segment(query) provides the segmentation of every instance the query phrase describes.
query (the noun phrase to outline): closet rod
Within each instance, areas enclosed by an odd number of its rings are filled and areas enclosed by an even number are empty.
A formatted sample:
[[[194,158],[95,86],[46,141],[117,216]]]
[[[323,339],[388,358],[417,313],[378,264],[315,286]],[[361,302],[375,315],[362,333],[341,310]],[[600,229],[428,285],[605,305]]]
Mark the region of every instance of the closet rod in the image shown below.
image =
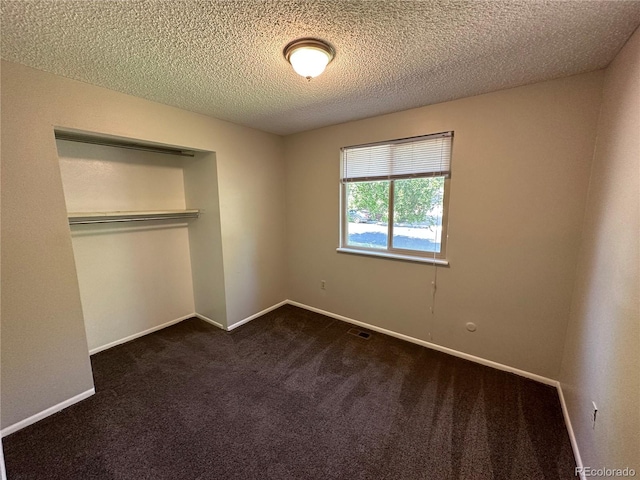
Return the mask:
[[[112,223],[117,223],[141,221],[152,221],[163,220],[180,219],[199,218],[200,210],[184,210],[186,211],[164,212],[101,212],[79,213],[69,213],[68,216],[69,225],[91,224]]]
[[[115,147],[157,153],[191,157],[195,156],[194,152],[189,150],[185,150],[142,144],[120,140],[106,138],[72,134],[55,131],[55,138],[58,140],[62,140],[104,146]]]

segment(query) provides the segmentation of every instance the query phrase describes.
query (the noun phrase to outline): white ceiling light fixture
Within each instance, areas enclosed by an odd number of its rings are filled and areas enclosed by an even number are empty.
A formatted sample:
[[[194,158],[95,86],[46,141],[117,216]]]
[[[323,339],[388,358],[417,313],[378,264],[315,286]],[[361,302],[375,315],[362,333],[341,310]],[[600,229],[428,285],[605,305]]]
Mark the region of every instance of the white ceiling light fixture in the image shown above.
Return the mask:
[[[291,64],[295,72],[309,80],[320,75],[335,56],[335,51],[331,45],[324,41],[312,38],[302,38],[290,42],[284,49],[283,53],[288,62]]]

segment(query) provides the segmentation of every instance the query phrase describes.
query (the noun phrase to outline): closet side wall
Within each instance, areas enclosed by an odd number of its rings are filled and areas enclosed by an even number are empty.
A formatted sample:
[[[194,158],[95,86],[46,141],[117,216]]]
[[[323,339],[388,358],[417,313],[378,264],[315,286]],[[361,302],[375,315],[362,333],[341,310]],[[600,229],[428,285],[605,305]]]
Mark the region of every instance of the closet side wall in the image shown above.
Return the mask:
[[[193,293],[195,304],[195,312],[225,327],[227,323],[222,241],[220,226],[220,212],[216,160],[215,153],[205,154],[200,152],[192,159],[184,159],[184,177],[186,208],[191,209],[199,209],[201,213],[199,218],[191,223],[189,229],[189,240],[193,278]]]

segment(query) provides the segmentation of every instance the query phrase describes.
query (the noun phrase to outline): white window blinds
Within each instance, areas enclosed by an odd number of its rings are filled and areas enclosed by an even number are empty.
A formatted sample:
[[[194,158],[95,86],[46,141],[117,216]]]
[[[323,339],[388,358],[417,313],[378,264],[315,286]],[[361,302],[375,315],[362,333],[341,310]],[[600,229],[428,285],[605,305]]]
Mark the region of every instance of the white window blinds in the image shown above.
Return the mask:
[[[342,182],[348,182],[400,179],[418,177],[443,176],[450,176],[451,151],[453,132],[446,132],[437,134],[373,144],[342,148],[343,162]]]

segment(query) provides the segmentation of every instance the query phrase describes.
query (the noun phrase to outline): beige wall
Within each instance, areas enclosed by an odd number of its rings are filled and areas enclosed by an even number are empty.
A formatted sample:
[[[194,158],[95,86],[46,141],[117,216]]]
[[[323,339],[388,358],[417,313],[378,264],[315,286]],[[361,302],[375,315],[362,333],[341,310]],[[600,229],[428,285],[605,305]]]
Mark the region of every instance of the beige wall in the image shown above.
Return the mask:
[[[287,163],[288,267],[289,299],[426,341],[431,330],[434,343],[551,378],[558,378],[572,291],[599,106],[603,73],[596,72],[315,130],[285,137],[285,156]],[[455,130],[449,212],[448,268],[439,268],[435,318],[430,318],[432,266],[337,253],[339,234],[339,147],[430,133]],[[466,332],[465,323],[471,321],[478,325],[475,333]],[[326,290],[320,290],[320,280],[326,280]]]
[[[286,298],[284,258],[285,211],[283,145],[280,137],[49,74],[8,62],[2,62],[2,232],[1,312],[2,320],[2,428],[6,427],[93,387],[76,274],[53,130],[55,126],[113,135],[216,152],[219,186],[222,243],[228,323],[232,324]]]
[[[597,141],[584,223],[583,240],[560,379],[584,465],[596,468],[634,468],[640,476],[640,307],[639,303],[640,281],[640,208],[640,31],[637,31],[606,71],[601,112],[597,132]],[[599,410],[595,430],[591,426],[592,404],[594,400]]]

